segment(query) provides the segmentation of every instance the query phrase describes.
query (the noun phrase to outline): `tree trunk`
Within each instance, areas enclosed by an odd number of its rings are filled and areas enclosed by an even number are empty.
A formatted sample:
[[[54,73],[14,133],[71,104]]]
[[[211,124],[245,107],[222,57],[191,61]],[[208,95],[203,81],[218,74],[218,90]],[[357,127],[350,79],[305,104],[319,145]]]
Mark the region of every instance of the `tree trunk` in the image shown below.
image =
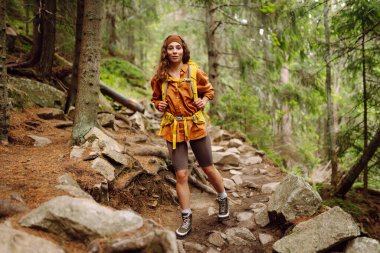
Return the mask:
[[[380,127],[379,127],[376,132],[376,133],[371,141],[367,147],[363,152],[362,156],[360,158],[350,170],[343,179],[339,185],[335,193],[335,196],[342,197],[347,193],[363,169],[366,167],[378,148],[380,147]]]
[[[9,117],[8,96],[6,70],[6,23],[5,17],[6,11],[6,0],[0,0],[0,141],[8,141]]]
[[[77,10],[76,25],[75,44],[74,59],[72,71],[72,76],[71,85],[69,89],[65,107],[65,113],[67,113],[70,107],[70,106],[74,105],[76,100],[78,87],[78,68],[79,64],[80,48],[82,39],[83,23],[84,1],[85,0],[77,0]]]
[[[26,16],[25,27],[25,31],[26,35],[29,35],[29,27],[30,11],[31,2],[30,0],[26,0],[25,4],[26,8],[25,6]]]
[[[330,47],[330,40],[329,17],[329,0],[324,0],[324,16],[325,38],[326,50],[325,54],[326,72],[326,79],[325,83],[327,99],[327,142],[328,156],[331,163],[332,174],[331,175],[331,185],[335,188],[337,185],[338,180],[337,175],[337,169],[338,165],[335,144],[336,141],[334,127],[334,112],[333,114],[334,107],[332,99],[331,88],[332,87],[331,68],[330,60],[331,56]]]
[[[106,14],[107,28],[109,35],[107,48],[110,55],[112,56],[116,56],[116,45],[117,41],[116,26],[116,18],[115,14],[116,8],[115,6],[110,7],[108,9]]]
[[[362,57],[362,71],[363,93],[363,117],[364,131],[363,135],[364,143],[363,147],[364,151],[367,148],[368,144],[368,131],[367,110],[367,95],[366,74],[366,65],[365,44],[365,38],[364,15],[363,13],[362,20],[362,45],[361,49]],[[367,195],[368,189],[368,168],[366,165],[363,170],[363,181],[364,195]]]
[[[41,2],[45,3],[42,11],[42,20],[41,27],[43,27],[42,40],[42,48],[41,55],[39,61],[38,68],[40,72],[40,75],[43,80],[45,79],[50,80],[52,69],[54,55],[55,49],[56,27],[56,0],[46,0]]]
[[[33,42],[31,52],[27,61],[18,65],[17,67],[29,67],[33,66],[38,63],[39,60],[41,55],[42,49],[42,40],[43,26],[41,25],[42,15],[43,4],[44,0],[43,1],[39,0],[34,0],[34,9],[33,30]]]
[[[210,109],[210,115],[217,115],[217,108],[220,90],[219,84],[218,61],[219,56],[217,50],[217,44],[216,31],[219,25],[219,24],[215,19],[215,15],[217,8],[216,3],[212,0],[208,0],[210,1],[206,1],[206,43],[208,51],[208,62],[209,82],[213,85],[215,93],[214,99],[210,101],[211,108]]]
[[[283,114],[281,118],[281,124],[280,128],[281,132],[281,139],[284,145],[291,145],[292,143],[292,116],[289,105],[288,100],[286,100],[281,102],[281,110]],[[289,82],[289,70],[285,65],[281,70],[281,85],[283,85]]]
[[[78,90],[72,138],[74,144],[80,143],[87,132],[96,125],[98,106],[100,71],[99,66],[101,43],[100,33],[102,12],[102,0],[84,0],[84,5],[83,28],[81,48],[78,75]]]

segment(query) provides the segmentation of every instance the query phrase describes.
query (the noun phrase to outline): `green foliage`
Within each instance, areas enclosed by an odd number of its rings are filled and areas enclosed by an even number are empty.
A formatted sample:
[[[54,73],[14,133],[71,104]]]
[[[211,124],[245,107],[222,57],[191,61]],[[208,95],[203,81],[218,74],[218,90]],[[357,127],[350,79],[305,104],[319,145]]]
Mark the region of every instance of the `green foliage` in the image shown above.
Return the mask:
[[[245,83],[240,83],[240,87],[229,90],[220,98],[220,104],[218,111],[223,114],[222,118],[213,119],[216,123],[226,129],[243,133],[247,136],[249,140],[263,147],[268,146],[271,141],[270,134],[266,125],[270,124],[270,117],[266,114],[260,111],[259,106],[259,100],[255,95],[252,87]]]
[[[149,93],[145,87],[147,79],[144,72],[136,66],[125,60],[117,58],[106,58],[101,61],[101,80],[111,87],[123,94],[134,97],[145,97]]]
[[[342,198],[332,198],[330,199],[329,199],[322,201],[322,204],[332,207],[336,206],[340,206],[342,209],[356,217],[361,216],[363,213],[359,206],[358,206],[354,203],[350,201],[341,199]]]

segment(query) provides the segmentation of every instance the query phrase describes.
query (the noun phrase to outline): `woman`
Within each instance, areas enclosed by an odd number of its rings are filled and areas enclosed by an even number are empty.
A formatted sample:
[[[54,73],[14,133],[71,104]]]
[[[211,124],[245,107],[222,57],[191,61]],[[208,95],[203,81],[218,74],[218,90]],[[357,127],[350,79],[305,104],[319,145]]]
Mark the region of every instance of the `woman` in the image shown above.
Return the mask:
[[[177,236],[184,237],[191,231],[192,219],[192,212],[190,206],[190,192],[188,182],[189,173],[188,168],[188,145],[188,141],[199,164],[207,176],[209,181],[218,193],[219,211],[218,216],[219,220],[227,219],[229,215],[228,201],[222,178],[219,172],[213,165],[210,139],[207,135],[205,123],[202,110],[210,99],[213,99],[214,94],[214,90],[212,86],[208,81],[206,74],[190,62],[190,52],[184,40],[179,35],[170,35],[165,40],[161,49],[161,55],[158,68],[151,82],[153,93],[151,101],[158,110],[164,113],[161,125],[160,133],[166,139],[169,152],[176,175],[176,188],[182,215],[182,223],[176,231]]]

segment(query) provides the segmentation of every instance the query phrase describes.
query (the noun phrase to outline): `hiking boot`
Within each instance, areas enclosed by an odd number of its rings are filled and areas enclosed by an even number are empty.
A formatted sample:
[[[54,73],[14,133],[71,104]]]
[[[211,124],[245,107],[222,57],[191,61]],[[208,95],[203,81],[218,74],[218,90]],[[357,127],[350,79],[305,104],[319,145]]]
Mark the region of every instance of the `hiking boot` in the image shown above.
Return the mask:
[[[229,218],[229,214],[228,197],[222,199],[218,199],[219,206],[219,210],[218,217],[219,221],[225,220]]]
[[[180,227],[176,230],[176,235],[180,237],[183,237],[189,234],[191,230],[192,222],[192,215],[191,213],[189,214],[182,214],[182,223]]]

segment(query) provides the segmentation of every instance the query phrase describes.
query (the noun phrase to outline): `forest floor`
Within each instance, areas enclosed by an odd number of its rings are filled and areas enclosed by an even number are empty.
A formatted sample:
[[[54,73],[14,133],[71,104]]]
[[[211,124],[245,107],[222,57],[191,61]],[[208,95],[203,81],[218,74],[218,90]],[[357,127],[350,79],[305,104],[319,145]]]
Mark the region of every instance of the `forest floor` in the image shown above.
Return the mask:
[[[61,129],[54,127],[61,120],[45,120],[38,117],[36,113],[44,110],[44,108],[35,108],[11,113],[10,144],[6,145],[0,144],[0,200],[7,198],[12,194],[20,196],[29,209],[10,218],[15,227],[33,234],[47,238],[63,246],[67,252],[87,252],[86,245],[80,241],[70,241],[39,230],[22,228],[17,224],[18,220],[30,210],[57,196],[66,195],[66,193],[56,188],[58,177],[66,173],[70,174],[80,184],[83,189],[89,189],[102,178],[90,168],[90,163],[83,161],[74,161],[70,159],[71,143],[70,145],[71,128]],[[217,208],[216,197],[191,187],[192,194],[191,199],[193,210],[193,231],[184,241],[206,244],[210,232],[216,230],[220,231],[228,227],[239,226],[238,222],[233,218],[226,222],[218,223],[216,217],[208,215],[208,208],[212,206]],[[180,222],[179,210],[177,206],[169,202],[162,202],[156,207],[150,207],[140,201],[134,202],[131,198],[126,198],[122,195],[111,195],[110,205],[119,209],[130,208],[140,213],[145,218],[150,218],[167,228],[175,230]],[[370,230],[379,232],[372,233],[372,237],[380,239],[380,224],[379,220],[380,196],[371,196],[365,201],[359,196],[353,199],[359,208],[363,210],[363,214],[356,217],[359,221],[371,225]],[[272,244],[284,234],[285,227],[270,225],[264,228],[256,227],[252,231],[257,239],[260,232],[270,234],[274,237],[274,241],[264,246],[259,243],[249,252],[272,252]],[[231,214],[249,209],[250,204],[257,202],[267,202],[269,198],[268,194],[250,190],[250,192],[246,192],[248,197],[242,200],[240,204],[233,204],[239,202],[235,197],[231,205]],[[258,168],[264,168],[269,173],[261,179],[261,183],[278,182],[286,175],[265,158]],[[27,136],[31,134],[47,137],[53,142],[45,147],[34,147],[32,139]],[[230,177],[229,171],[220,171],[224,177]],[[125,136],[132,133],[120,132],[116,134]],[[7,217],[0,218],[0,222],[4,221]],[[187,252],[197,252],[188,249]]]

